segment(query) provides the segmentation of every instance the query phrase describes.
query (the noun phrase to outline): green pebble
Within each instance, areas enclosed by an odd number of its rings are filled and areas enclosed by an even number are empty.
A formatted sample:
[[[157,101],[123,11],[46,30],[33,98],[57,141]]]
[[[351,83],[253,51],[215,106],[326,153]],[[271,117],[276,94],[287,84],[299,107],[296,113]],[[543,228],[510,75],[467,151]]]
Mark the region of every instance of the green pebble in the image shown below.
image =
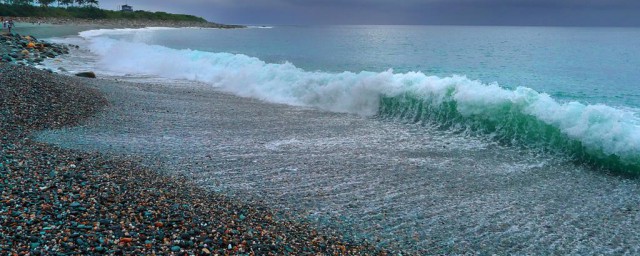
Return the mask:
[[[173,246],[172,248],[171,246],[171,251],[176,252],[180,251],[181,247],[180,249],[180,246]]]

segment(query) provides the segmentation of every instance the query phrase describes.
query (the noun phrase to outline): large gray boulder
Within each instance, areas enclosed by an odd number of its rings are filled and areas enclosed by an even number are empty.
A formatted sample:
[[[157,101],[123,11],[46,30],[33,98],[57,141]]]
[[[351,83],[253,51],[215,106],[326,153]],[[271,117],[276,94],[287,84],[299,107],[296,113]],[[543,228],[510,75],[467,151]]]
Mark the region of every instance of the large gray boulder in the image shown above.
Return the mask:
[[[81,77],[92,78],[96,78],[96,76],[94,72],[90,71],[86,72],[82,72],[75,74],[76,76]]]

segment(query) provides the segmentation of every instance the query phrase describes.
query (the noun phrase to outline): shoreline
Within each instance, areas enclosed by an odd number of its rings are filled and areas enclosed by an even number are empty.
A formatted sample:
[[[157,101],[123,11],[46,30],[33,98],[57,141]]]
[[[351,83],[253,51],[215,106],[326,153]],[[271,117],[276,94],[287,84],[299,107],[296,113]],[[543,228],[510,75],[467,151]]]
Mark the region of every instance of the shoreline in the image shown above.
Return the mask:
[[[297,255],[321,253],[325,254],[388,255],[388,251],[377,248],[366,241],[348,241],[336,231],[328,229],[318,230],[308,224],[290,220],[269,208],[268,203],[244,203],[197,186],[187,179],[168,175],[142,166],[139,158],[132,156],[116,156],[65,149],[33,140],[32,133],[45,129],[59,129],[80,124],[88,117],[106,110],[110,103],[94,86],[115,81],[97,79],[92,80],[55,74],[24,65],[0,62],[0,143],[0,190],[2,205],[0,209],[0,252],[23,254],[75,253],[88,254],[190,254],[205,255],[246,253],[258,255],[287,254]],[[85,24],[95,29],[97,24]],[[27,28],[23,35],[32,33]]]
[[[370,118],[264,102],[259,99],[237,97],[211,85],[120,74],[107,79],[77,80],[90,87],[98,89],[111,104],[108,109],[82,121],[81,125],[55,130],[49,129],[30,135],[35,140],[79,152],[100,152],[116,163],[105,165],[111,169],[119,163],[131,163],[132,167],[123,167],[127,172],[108,177],[107,181],[82,179],[74,184],[106,184],[110,187],[96,198],[125,197],[124,201],[141,197],[167,198],[181,191],[202,187],[211,191],[219,191],[230,199],[247,205],[302,219],[300,224],[310,223],[323,233],[338,234],[359,238],[396,252],[410,250],[410,254],[520,253],[527,254],[636,252],[639,236],[632,235],[640,216],[638,208],[640,185],[632,180],[602,173],[562,155],[512,147],[481,138],[451,133],[405,122],[407,105],[399,104],[385,116]],[[194,197],[187,195],[188,201],[159,201],[163,210],[145,211],[148,202],[127,202],[111,212],[124,211],[125,219],[114,239],[125,236],[121,248],[138,234],[150,235],[148,229],[130,231],[130,219],[162,218],[161,227],[177,216],[159,214],[191,206]],[[164,252],[203,245],[192,233],[178,233],[165,244],[166,231],[159,245],[150,239],[150,246]],[[45,177],[70,175],[80,164],[73,156],[46,169],[55,171],[39,175]],[[167,173],[188,179],[171,178],[181,186],[174,189],[165,181],[154,183],[149,180],[159,173]],[[76,235],[83,235],[87,224],[80,222],[80,228],[71,228],[68,237],[78,243]],[[235,225],[252,219],[240,209],[231,218]],[[147,183],[109,183],[125,176],[132,176]],[[99,228],[112,228],[111,216],[98,219]],[[216,241],[216,234],[226,232],[227,224],[210,239],[223,249],[229,243]],[[85,65],[77,62],[67,66],[75,72]],[[24,188],[19,196],[31,198],[31,192]],[[218,201],[213,205],[203,205],[195,208],[212,208],[224,203]],[[200,218],[201,214],[188,215],[179,214],[180,218]],[[292,235],[285,233],[307,242],[303,233]],[[137,174],[139,169],[154,171],[149,174]],[[39,157],[41,153],[32,150],[26,154]],[[284,247],[278,254],[298,249]],[[157,225],[153,219],[144,227]],[[62,195],[69,198],[69,191],[64,189]],[[75,207],[85,207],[82,200]],[[202,231],[202,226],[188,230]],[[304,250],[290,254],[307,254]],[[153,189],[139,192],[140,187]],[[328,235],[339,240],[341,235]],[[229,233],[239,232],[235,227]]]
[[[0,252],[5,253],[45,253],[59,252],[124,254],[135,253],[190,253],[202,255],[247,253],[264,254],[309,254],[317,252],[331,254],[386,255],[386,251],[381,251],[363,241],[356,243],[347,241],[335,231],[316,230],[306,224],[279,219],[267,206],[241,203],[198,187],[179,177],[171,177],[140,166],[134,157],[113,157],[100,154],[79,152],[37,142],[31,139],[31,133],[43,129],[61,128],[80,124],[83,119],[97,113],[110,103],[94,88],[86,87],[83,78],[68,77],[14,64],[0,63],[2,91],[0,96],[2,119],[2,155],[0,171],[3,208],[0,212]],[[106,80],[92,80],[97,84],[111,82]]]

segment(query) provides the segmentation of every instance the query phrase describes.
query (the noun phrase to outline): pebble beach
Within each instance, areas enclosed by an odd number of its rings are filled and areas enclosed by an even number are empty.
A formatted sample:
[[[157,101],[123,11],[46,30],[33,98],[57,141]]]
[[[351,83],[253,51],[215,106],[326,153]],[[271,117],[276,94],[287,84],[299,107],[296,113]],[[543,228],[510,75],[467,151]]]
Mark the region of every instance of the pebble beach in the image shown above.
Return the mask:
[[[109,156],[94,152],[82,152],[60,148],[33,140],[32,133],[44,129],[55,129],[80,125],[85,119],[102,111],[108,111],[109,102],[97,89],[87,85],[88,78],[69,77],[31,67],[41,58],[54,58],[59,54],[64,54],[69,45],[55,45],[30,37],[5,34],[0,42],[0,51],[9,57],[0,62],[0,140],[0,253],[4,255],[87,255],[98,254],[121,255],[384,255],[391,253],[375,247],[364,241],[348,241],[339,232],[328,229],[318,230],[307,224],[276,215],[267,202],[248,204],[198,187],[185,178],[167,175],[140,165],[139,160],[132,156]],[[93,85],[110,81],[92,80]],[[11,53],[21,53],[14,58]]]

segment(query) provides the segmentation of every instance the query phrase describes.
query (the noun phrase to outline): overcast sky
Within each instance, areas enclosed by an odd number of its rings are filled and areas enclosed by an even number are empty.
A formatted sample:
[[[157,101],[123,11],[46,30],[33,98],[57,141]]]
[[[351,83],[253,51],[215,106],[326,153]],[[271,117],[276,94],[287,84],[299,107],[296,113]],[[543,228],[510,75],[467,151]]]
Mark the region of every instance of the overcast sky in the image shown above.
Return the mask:
[[[191,14],[203,17],[210,21],[231,24],[441,24],[464,25],[550,25],[573,26],[640,26],[640,0],[178,0],[99,0],[102,9],[115,9],[126,2],[137,10],[160,11]]]

